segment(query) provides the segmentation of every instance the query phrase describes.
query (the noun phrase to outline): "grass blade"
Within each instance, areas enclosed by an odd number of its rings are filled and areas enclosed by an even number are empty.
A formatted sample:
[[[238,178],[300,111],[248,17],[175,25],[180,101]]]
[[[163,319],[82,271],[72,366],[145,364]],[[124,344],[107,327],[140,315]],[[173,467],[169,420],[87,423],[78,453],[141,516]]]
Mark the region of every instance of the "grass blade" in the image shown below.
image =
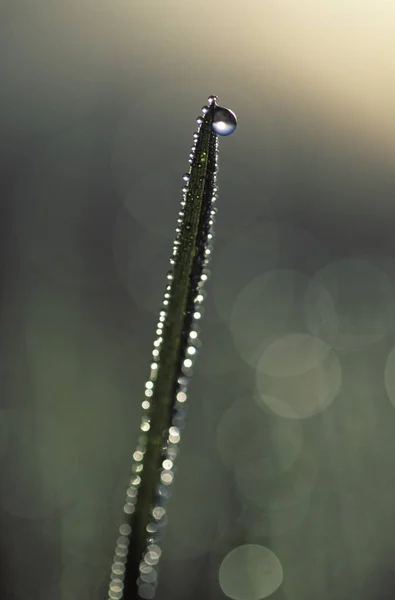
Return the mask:
[[[217,97],[209,96],[209,107],[203,107],[203,117],[198,119],[199,131],[194,134],[194,144],[190,158],[190,172],[184,175],[185,184],[172,256],[170,260],[171,268],[167,275],[167,286],[157,328],[158,337],[154,343],[150,377],[146,384],[140,439],[134,455],[133,471],[124,508],[125,519],[119,530],[120,536],[117,541],[108,596],[113,599],[136,600],[140,598],[154,598],[157,579],[157,566],[161,552],[160,546],[166,519],[166,505],[174,475],[173,466],[178,450],[180,431],[184,418],[187,386],[191,375],[194,356],[198,345],[198,324],[202,315],[203,287],[209,274],[207,267],[211,253],[216,197],[216,179],[218,167],[218,135],[228,135],[237,127],[234,113],[217,105]]]

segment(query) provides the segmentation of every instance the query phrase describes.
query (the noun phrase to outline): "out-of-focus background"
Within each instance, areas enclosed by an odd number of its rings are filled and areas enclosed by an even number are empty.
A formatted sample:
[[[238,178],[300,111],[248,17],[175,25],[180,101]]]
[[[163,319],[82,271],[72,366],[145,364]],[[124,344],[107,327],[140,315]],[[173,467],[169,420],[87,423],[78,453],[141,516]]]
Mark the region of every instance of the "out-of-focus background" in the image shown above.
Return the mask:
[[[0,0],[0,258],[1,272],[0,365],[0,600],[102,600],[106,597],[109,575],[140,418],[140,409],[181,195],[182,180],[200,109],[211,93],[239,116],[237,133],[220,141],[219,199],[214,258],[202,331],[203,347],[192,382],[160,573],[157,600],[261,600],[382,600],[393,597],[395,586],[395,64],[395,3],[390,0],[165,0]]]

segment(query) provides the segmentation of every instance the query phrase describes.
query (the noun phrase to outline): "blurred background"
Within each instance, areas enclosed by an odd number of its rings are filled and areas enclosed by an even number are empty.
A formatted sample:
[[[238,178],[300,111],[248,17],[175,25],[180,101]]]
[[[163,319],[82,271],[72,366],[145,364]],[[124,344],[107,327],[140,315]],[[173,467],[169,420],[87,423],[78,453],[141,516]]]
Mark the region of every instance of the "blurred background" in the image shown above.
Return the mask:
[[[107,597],[109,575],[140,419],[140,408],[164,285],[192,137],[201,108],[211,93],[239,116],[236,134],[220,140],[219,198],[214,257],[202,333],[203,346],[189,391],[187,425],[183,433],[156,598],[260,600],[381,600],[392,598],[395,588],[395,240],[395,3],[390,0],[217,0],[50,0],[0,0],[0,407],[0,600],[101,600]]]

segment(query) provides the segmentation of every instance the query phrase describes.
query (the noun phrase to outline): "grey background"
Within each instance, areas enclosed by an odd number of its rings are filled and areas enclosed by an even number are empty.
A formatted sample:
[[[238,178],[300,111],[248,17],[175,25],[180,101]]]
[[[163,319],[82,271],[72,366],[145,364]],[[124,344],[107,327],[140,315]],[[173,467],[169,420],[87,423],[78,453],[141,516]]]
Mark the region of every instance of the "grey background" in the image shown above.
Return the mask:
[[[187,426],[183,435],[161,567],[157,598],[225,598],[219,573],[224,557],[239,545],[251,543],[271,548],[281,562],[284,578],[272,600],[379,600],[393,596],[394,538],[395,365],[393,361],[395,301],[394,193],[395,189],[394,51],[395,8],[393,2],[308,0],[246,1],[138,0],[0,1],[0,226],[1,230],[0,403],[0,598],[6,600],[92,600],[106,597],[109,574],[140,417],[140,408],[181,194],[196,118],[210,93],[238,114],[239,126],[233,135],[220,141],[219,201],[214,256],[202,332],[203,345],[190,389]],[[299,344],[303,334],[322,339],[326,362],[317,376],[317,347],[272,356],[271,373],[262,357],[272,341],[291,333]],[[265,396],[278,397],[301,419],[277,414],[265,404]],[[239,600],[259,600],[241,572]]]

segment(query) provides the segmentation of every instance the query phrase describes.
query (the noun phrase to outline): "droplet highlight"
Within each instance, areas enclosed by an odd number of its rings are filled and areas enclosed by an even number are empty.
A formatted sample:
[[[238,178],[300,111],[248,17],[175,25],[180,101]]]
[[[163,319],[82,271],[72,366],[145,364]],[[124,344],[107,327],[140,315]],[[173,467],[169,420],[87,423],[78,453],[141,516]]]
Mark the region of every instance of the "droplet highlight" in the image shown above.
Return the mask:
[[[235,130],[237,126],[237,118],[234,112],[229,109],[219,106],[215,106],[212,124],[212,128],[215,133],[222,136],[226,136],[232,134]]]

